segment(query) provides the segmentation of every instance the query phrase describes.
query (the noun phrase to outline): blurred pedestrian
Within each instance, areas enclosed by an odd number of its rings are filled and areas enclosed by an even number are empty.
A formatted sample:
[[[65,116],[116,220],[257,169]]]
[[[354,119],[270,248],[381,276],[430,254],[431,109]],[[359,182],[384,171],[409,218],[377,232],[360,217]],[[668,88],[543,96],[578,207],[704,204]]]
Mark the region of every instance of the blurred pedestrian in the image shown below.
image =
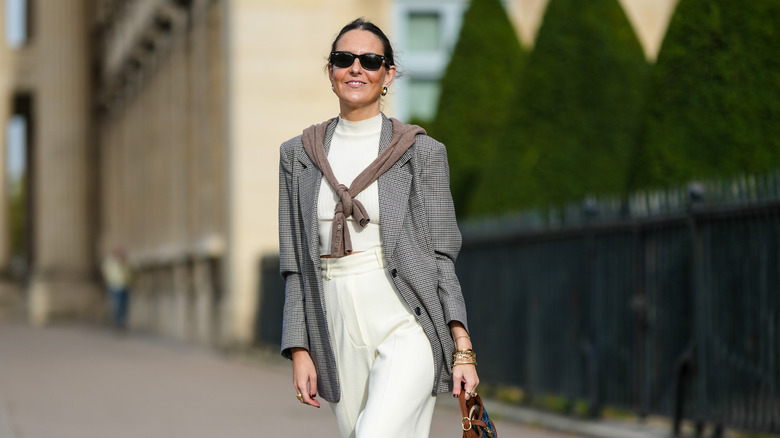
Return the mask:
[[[129,299],[130,275],[130,271],[127,265],[125,252],[119,248],[112,251],[106,255],[102,263],[101,269],[110,305],[110,312],[112,324],[116,329],[122,330],[126,329]]]
[[[309,128],[281,146],[279,216],[281,274],[286,282],[282,347],[283,356],[292,359],[294,387],[301,402],[319,408],[318,394],[330,403],[342,437],[372,438],[393,437],[428,437],[436,394],[451,391],[456,397],[462,389],[472,396],[478,384],[475,356],[467,330],[466,310],[453,263],[462,245],[449,186],[449,170],[444,145],[425,135],[424,129],[388,118],[380,110],[381,96],[386,95],[396,73],[393,50],[387,36],[373,23],[358,19],[344,26],[332,44],[327,69],[332,88],[339,100],[339,116]]]

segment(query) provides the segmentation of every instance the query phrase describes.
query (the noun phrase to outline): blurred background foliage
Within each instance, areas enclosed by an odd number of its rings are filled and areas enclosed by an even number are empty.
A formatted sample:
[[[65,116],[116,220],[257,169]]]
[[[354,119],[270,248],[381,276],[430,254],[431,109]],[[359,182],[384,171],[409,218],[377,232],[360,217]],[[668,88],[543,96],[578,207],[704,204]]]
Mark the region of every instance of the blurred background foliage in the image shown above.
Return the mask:
[[[449,165],[453,176],[451,186],[454,200],[460,212],[470,211],[475,202],[472,198],[485,175],[486,164],[494,162],[503,150],[503,135],[509,125],[517,89],[526,57],[511,23],[499,0],[474,0],[465,14],[459,38],[442,81],[440,98],[436,118],[429,128],[434,137],[447,145]]]
[[[729,0],[680,0],[655,65],[648,62],[618,0],[551,0],[532,52],[524,53],[499,0],[473,0],[465,15],[461,34],[444,77],[437,118],[425,128],[448,147],[453,192],[460,219],[563,204],[592,196],[624,197],[631,191],[661,188],[703,178],[722,178],[780,168],[780,59],[776,54],[780,43],[780,0],[737,2]]]
[[[780,0],[737,2],[726,0],[682,0],[670,24],[666,39],[652,72],[643,136],[637,146],[638,153],[631,188],[656,187],[683,183],[693,178],[715,178],[744,173],[758,173],[776,169],[780,164],[780,41]]]

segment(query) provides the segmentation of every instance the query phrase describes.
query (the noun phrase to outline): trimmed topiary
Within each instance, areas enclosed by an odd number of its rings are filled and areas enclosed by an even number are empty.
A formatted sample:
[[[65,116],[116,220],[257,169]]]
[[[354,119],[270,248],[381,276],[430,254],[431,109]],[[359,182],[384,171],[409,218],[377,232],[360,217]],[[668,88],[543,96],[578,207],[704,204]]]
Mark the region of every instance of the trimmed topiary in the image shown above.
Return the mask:
[[[495,159],[507,126],[506,119],[514,96],[524,57],[517,35],[499,0],[473,0],[465,13],[459,37],[441,84],[441,94],[436,119],[430,126],[429,134],[446,144],[451,173],[451,187],[458,215],[462,217],[473,212],[471,195],[482,174],[482,165]]]
[[[580,199],[588,195],[617,195],[625,193],[628,167],[636,142],[649,66],[634,31],[617,0],[550,0],[535,46],[524,71],[509,119],[511,128],[501,143],[502,150],[495,161],[484,169],[484,184],[478,188],[479,209],[486,212],[500,212],[561,203]]]
[[[635,175],[631,188],[646,188],[681,184],[693,179],[710,179],[744,173],[759,173],[780,167],[780,48],[780,0],[741,1],[723,0],[681,0],[673,17],[651,78],[650,100],[644,122],[644,141],[635,162]]]

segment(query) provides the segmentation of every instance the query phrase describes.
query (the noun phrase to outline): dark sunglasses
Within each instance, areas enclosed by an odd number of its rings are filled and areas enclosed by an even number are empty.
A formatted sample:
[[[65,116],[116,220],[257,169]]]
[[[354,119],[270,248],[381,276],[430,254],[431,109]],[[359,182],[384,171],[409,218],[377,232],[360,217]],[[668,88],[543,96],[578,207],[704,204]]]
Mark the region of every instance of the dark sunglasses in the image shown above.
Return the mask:
[[[343,68],[350,67],[354,62],[355,58],[358,58],[362,67],[367,70],[377,70],[381,68],[384,62],[390,65],[385,56],[373,53],[366,53],[358,55],[345,51],[335,51],[330,54],[329,62],[336,67]]]

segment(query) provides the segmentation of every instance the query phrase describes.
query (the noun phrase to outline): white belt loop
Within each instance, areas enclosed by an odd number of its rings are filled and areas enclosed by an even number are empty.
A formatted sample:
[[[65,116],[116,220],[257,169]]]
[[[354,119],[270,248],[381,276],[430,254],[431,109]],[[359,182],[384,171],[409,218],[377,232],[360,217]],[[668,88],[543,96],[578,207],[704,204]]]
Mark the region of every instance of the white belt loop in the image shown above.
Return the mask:
[[[332,261],[329,259],[324,259],[323,261],[325,264],[325,268],[324,275],[326,279],[332,279],[331,268],[332,264],[330,262]]]
[[[384,267],[382,251],[382,247],[381,246],[377,246],[373,251],[376,257],[377,261],[377,265],[380,267]]]

